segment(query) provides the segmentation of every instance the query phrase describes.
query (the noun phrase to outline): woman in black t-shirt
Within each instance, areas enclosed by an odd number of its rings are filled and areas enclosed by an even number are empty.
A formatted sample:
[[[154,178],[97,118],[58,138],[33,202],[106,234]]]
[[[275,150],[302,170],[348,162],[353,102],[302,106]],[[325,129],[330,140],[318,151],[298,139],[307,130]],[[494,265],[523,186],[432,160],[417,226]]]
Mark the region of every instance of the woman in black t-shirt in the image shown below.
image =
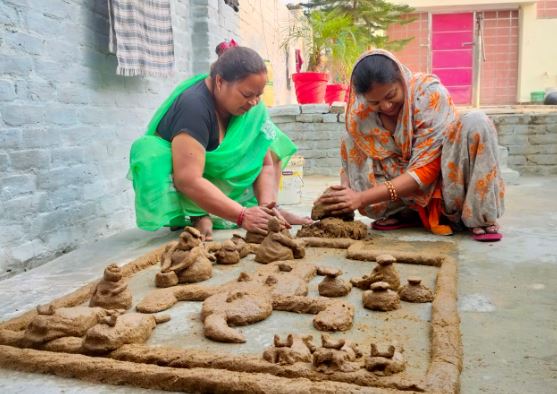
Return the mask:
[[[269,120],[264,104],[259,102],[268,78],[264,62],[256,52],[248,48],[234,47],[225,51],[213,65],[209,77],[197,76],[183,83],[184,88],[178,88],[158,111],[151,122],[146,136],[136,142],[132,148],[131,168],[136,192],[136,209],[138,226],[151,230],[166,226],[183,226],[188,216],[207,239],[211,238],[213,224],[209,214],[229,220],[250,231],[266,233],[268,219],[273,215],[280,215],[290,224],[304,224],[311,220],[275,208],[281,172],[281,161],[287,161],[296,149],[290,140]],[[146,156],[158,156],[155,161],[168,154],[160,142],[161,138],[170,144],[172,184],[168,185],[167,175],[154,171]],[[154,149],[163,149],[159,155],[151,154]],[[159,142],[151,140],[153,136],[159,137]],[[153,177],[160,178],[159,186]]]

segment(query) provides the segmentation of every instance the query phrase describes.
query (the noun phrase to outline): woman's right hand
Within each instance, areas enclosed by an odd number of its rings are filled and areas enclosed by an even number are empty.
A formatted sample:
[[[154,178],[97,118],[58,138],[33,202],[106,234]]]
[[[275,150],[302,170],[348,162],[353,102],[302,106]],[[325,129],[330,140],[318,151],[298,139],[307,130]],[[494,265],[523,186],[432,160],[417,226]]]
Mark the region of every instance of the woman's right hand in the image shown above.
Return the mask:
[[[242,227],[248,231],[263,234],[267,234],[267,227],[269,219],[272,217],[272,212],[269,208],[257,206],[253,207],[247,208],[245,212],[242,224]]]

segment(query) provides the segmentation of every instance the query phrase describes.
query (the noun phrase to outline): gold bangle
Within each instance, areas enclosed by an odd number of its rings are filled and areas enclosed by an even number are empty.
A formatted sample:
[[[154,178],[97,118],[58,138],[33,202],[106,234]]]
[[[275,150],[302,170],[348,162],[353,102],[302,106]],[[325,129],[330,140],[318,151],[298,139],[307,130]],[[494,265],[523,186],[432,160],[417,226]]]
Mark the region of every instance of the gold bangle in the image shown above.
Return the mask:
[[[391,201],[397,201],[399,198],[398,194],[394,186],[391,181],[385,181],[384,183],[388,191],[389,195]]]

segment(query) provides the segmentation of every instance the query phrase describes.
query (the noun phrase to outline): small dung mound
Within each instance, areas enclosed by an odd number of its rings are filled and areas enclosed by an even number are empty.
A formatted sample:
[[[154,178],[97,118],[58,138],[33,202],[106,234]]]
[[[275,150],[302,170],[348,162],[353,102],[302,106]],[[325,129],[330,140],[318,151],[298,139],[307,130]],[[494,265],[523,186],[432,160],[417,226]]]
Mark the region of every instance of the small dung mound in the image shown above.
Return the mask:
[[[314,223],[303,225],[301,229],[297,232],[297,237],[310,237],[333,238],[349,238],[357,240],[364,239],[367,237],[368,230],[366,225],[360,221],[343,221],[342,219],[329,217]]]

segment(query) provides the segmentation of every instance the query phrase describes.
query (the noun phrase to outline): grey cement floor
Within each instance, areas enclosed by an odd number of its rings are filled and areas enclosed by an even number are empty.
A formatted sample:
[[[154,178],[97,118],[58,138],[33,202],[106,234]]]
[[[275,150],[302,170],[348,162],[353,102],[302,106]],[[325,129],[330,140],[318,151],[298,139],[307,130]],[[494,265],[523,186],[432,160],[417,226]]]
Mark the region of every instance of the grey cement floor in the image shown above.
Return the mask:
[[[501,243],[483,244],[472,241],[467,233],[441,239],[445,241],[455,242],[459,251],[459,301],[464,352],[464,368],[461,378],[462,393],[557,393],[557,264],[557,177],[522,177],[519,184],[508,186],[506,215],[500,221],[505,237]],[[85,246],[35,269],[0,282],[0,320],[7,320],[35,306],[63,295],[98,277],[108,262],[126,263],[178,235],[165,230],[149,233],[138,230],[130,230]],[[95,384],[81,381],[0,369],[0,393],[55,393],[154,392],[149,390]],[[292,207],[293,211],[307,214],[312,201],[327,185],[335,183],[335,178],[306,176],[303,203]],[[439,240],[439,238],[418,230],[401,230],[386,235],[403,240]],[[231,232],[224,231],[216,234],[216,239],[227,239]]]

